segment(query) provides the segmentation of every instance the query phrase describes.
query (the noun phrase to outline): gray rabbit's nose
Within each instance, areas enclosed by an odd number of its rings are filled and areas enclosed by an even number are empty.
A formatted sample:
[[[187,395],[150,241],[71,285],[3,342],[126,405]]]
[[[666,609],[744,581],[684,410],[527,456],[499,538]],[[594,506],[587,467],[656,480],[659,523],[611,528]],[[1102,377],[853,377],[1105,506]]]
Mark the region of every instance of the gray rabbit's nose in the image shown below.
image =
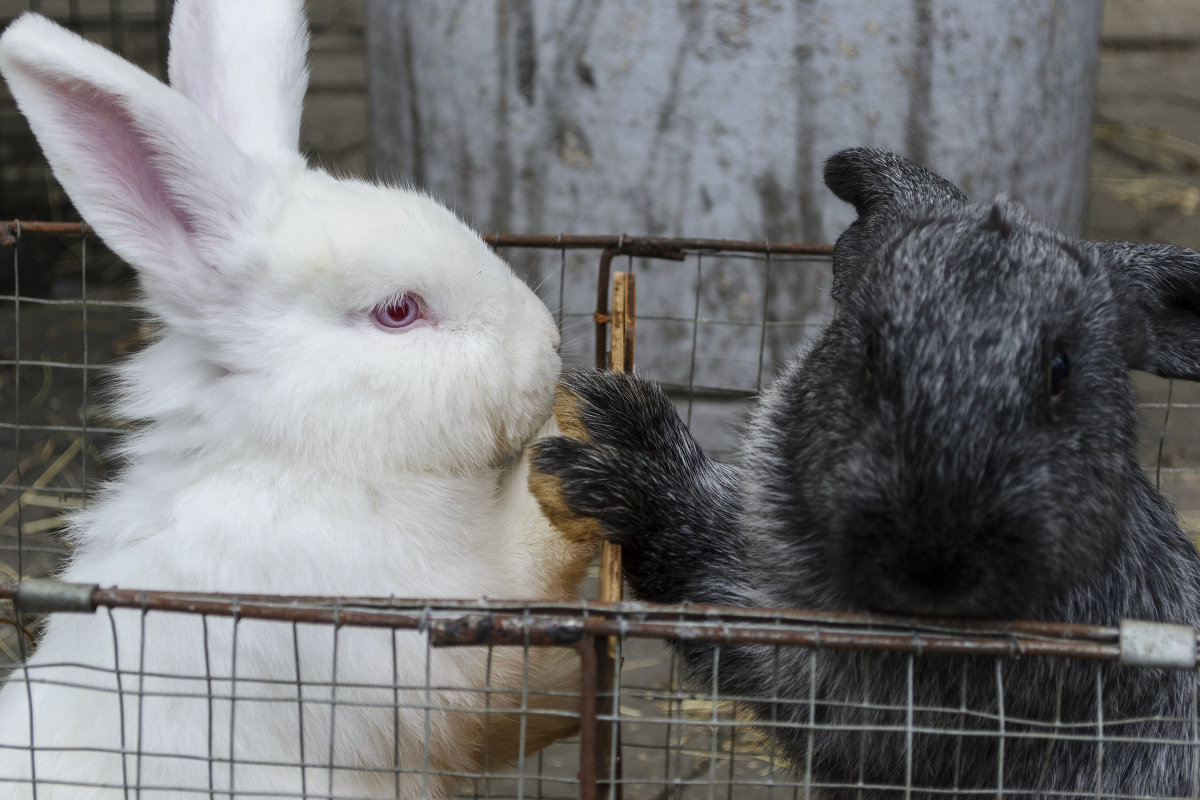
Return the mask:
[[[977,613],[977,603],[970,599],[980,578],[967,562],[956,556],[913,547],[896,547],[897,541],[884,546],[876,559],[865,559],[860,579],[852,582],[852,600],[870,610],[892,613],[923,615],[957,615]]]
[[[1018,530],[1027,527],[1028,520],[1008,519],[973,526],[953,517],[941,519],[942,513],[928,515],[899,513],[862,515],[848,525],[841,536],[842,546],[834,550],[831,568],[838,589],[850,605],[868,610],[911,615],[958,616],[1016,618],[1026,615],[1040,594],[1036,547],[1028,547],[1027,557],[1014,557],[1010,551]]]
[[[882,569],[877,572],[875,586],[863,600],[868,609],[884,612],[917,615],[958,616],[1000,616],[1000,612],[988,601],[990,593],[980,587],[980,576],[967,564],[944,560],[915,559],[898,565],[893,569]]]

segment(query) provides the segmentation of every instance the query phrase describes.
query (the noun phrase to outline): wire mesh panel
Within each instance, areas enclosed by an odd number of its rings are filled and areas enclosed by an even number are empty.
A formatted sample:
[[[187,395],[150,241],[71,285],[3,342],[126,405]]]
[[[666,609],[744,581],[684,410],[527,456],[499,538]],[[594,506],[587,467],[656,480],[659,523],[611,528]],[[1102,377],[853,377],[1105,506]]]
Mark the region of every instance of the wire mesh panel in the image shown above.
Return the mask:
[[[0,731],[0,779],[15,793],[35,775],[42,792],[61,786],[120,796],[131,791],[146,797],[226,796],[381,797],[445,796],[451,786],[477,778],[535,783],[520,742],[533,751],[550,735],[561,736],[577,729],[579,686],[543,686],[537,680],[540,661],[577,658],[568,650],[526,647],[431,649],[424,631],[440,611],[432,606],[392,601],[376,603],[175,596],[169,606],[211,612],[179,614],[160,610],[156,594],[118,592],[100,597],[126,607],[71,617],[84,637],[111,629],[108,656],[79,663],[69,657],[18,667],[9,680],[28,693],[38,714],[30,714],[10,689],[4,709],[6,723],[28,722]],[[55,726],[58,722],[78,723],[80,707],[92,725],[87,731]],[[43,693],[53,693],[63,705],[38,700]]]
[[[166,76],[167,38],[172,0],[0,0],[0,30],[26,11],[33,11],[42,14],[94,41],[118,52],[128,60],[155,75]],[[32,219],[70,219],[76,216],[66,195],[54,180],[26,120],[18,111],[6,84],[0,82],[0,220],[24,214]],[[74,276],[28,269],[23,271],[27,291],[51,292],[58,281],[69,280]],[[29,246],[34,250],[51,246],[51,242],[42,240]],[[0,281],[0,287],[7,287],[8,278],[6,274]]]
[[[48,601],[97,607],[88,624],[138,627],[143,645],[99,670],[49,664],[13,673],[30,690],[80,696],[93,710],[95,725],[114,729],[103,747],[82,748],[33,719],[28,732],[6,729],[0,755],[10,785],[27,763],[37,770],[43,785],[130,790],[143,796],[466,797],[763,797],[1038,796],[1127,797],[1129,787],[1150,787],[1131,796],[1194,798],[1200,778],[1200,738],[1195,671],[1164,658],[1147,670],[1115,663],[1145,657],[1134,641],[1145,632],[1049,623],[968,623],[847,614],[627,605],[621,607],[214,595],[82,588],[72,601],[36,586],[16,603],[44,607]],[[598,714],[597,646],[604,635],[619,634],[625,659],[613,674],[612,714]],[[579,687],[542,690],[530,676],[535,660],[549,656],[583,661]],[[196,648],[186,669],[165,669],[153,642],[168,626],[194,628]],[[1178,683],[1173,712],[1147,715],[1137,702],[1140,688],[1164,680]],[[273,636],[290,641],[294,657],[268,675],[255,659]],[[535,745],[545,727],[579,729],[579,736],[535,755],[523,755],[516,743]],[[391,643],[392,664],[355,662],[356,642],[377,637]],[[401,681],[398,660],[422,659],[421,681]],[[515,665],[525,673],[516,689],[497,687],[500,672]],[[1196,633],[1177,631],[1176,641],[1195,663]],[[686,671],[661,651],[671,641],[690,663]],[[479,672],[464,683],[454,665],[468,662]],[[615,758],[596,758],[607,736]],[[1129,778],[1138,773],[1159,775],[1152,783]],[[177,730],[199,730],[200,737],[177,736]],[[88,764],[86,775],[63,765]]]
[[[498,237],[503,254],[536,282],[547,305],[557,310],[563,332],[565,364],[577,367],[604,363],[604,336],[597,353],[596,321],[607,322],[608,273],[617,270],[632,272],[638,279],[637,338],[637,371],[661,383],[676,401],[701,443],[715,454],[729,456],[735,448],[737,425],[747,402],[768,382],[788,357],[811,341],[833,314],[828,292],[830,247],[823,246],[699,239],[665,239],[623,236],[599,237]],[[532,246],[551,251],[539,256]]]
[[[50,574],[70,547],[57,533],[64,525],[64,515],[84,504],[86,490],[95,487],[113,467],[109,448],[117,431],[103,416],[100,405],[106,378],[101,366],[137,348],[146,336],[130,298],[129,270],[77,224],[73,234],[50,236],[28,234],[17,222],[3,248],[13,289],[0,297],[0,316],[5,334],[2,340],[0,384],[0,442],[0,473],[0,569],[8,580]],[[19,278],[33,255],[53,254],[49,262],[35,263],[36,269],[61,274],[61,296],[47,296],[26,290]],[[52,246],[25,247],[29,240]],[[12,646],[12,636],[4,635],[5,645]]]
[[[10,610],[0,640],[14,684],[95,709],[96,722],[113,726],[103,746],[47,737],[48,719],[5,731],[2,779],[17,785],[35,769],[50,777],[59,757],[86,747],[92,767],[45,783],[112,788],[112,797],[409,797],[443,793],[483,797],[768,797],[1039,796],[1121,797],[1120,771],[1151,757],[1178,765],[1174,782],[1147,796],[1195,797],[1200,769],[1200,740],[1194,672],[1115,665],[1123,649],[1116,631],[954,628],[953,624],[689,609],[511,606],[337,599],[163,598],[130,586],[128,594],[89,591],[77,623],[105,647],[98,665],[69,667],[70,654],[35,667],[19,666],[35,645],[39,611],[63,606],[23,602]],[[564,334],[564,361],[577,367],[595,363],[607,312],[608,270],[632,271],[638,276],[637,371],[664,384],[703,445],[722,458],[736,454],[739,422],[756,392],[830,319],[828,247],[604,236],[496,237],[490,239],[512,263],[534,275]],[[110,446],[121,433],[101,411],[109,362],[139,348],[154,334],[130,302],[128,272],[82,227],[12,223],[0,229],[15,288],[0,300],[0,423],[0,569],[10,582],[52,574],[73,546],[61,536],[65,519],[113,469]],[[1177,505],[1186,528],[1196,528],[1195,386],[1140,377],[1143,464]],[[1179,707],[1148,719],[1132,688],[1166,675],[1180,676]],[[547,658],[579,662],[578,685],[539,685],[536,666]],[[612,664],[611,693],[602,689],[593,637],[620,636],[622,659]],[[66,276],[53,296],[24,289],[19,277],[32,266]],[[1081,775],[1067,790],[1049,780],[1068,763]],[[580,732],[535,753],[545,730],[566,733]],[[812,297],[799,305],[778,300],[798,286]],[[278,733],[274,750],[249,734],[266,728]],[[760,679],[741,684],[748,662]],[[186,728],[199,738],[172,738]]]
[[[65,512],[83,502],[85,486],[94,486],[113,466],[106,451],[116,431],[103,415],[106,364],[135,350],[153,334],[131,300],[132,280],[127,268],[80,226],[54,225],[50,236],[30,222],[8,224],[2,250],[15,288],[0,297],[0,325],[11,334],[1,339],[0,436],[4,436],[0,548],[9,555],[4,564],[31,558],[30,575],[48,574],[65,545],[54,535]],[[733,456],[746,404],[791,355],[802,351],[832,316],[827,255],[790,252],[783,244],[755,243],[757,252],[720,251],[718,241],[703,247],[673,247],[672,258],[616,253],[616,265],[639,275],[638,372],[665,385],[701,443],[718,457]],[[542,295],[561,321],[564,363],[579,366],[595,363],[596,263],[605,246],[623,242],[629,253],[645,252],[634,237],[611,237],[562,237],[509,237],[500,249],[517,267],[539,261]],[[1176,505],[1186,531],[1200,531],[1200,444],[1197,440],[1200,386],[1138,374],[1135,382],[1141,396],[1141,458],[1149,474]],[[58,296],[48,297],[24,290],[17,275],[28,268],[62,275]],[[784,283],[809,287],[814,300],[797,308],[777,308],[774,289]],[[51,241],[49,261],[41,243]]]
[[[663,768],[657,776],[626,768],[621,778],[628,796],[754,797],[1127,796],[1192,797],[1197,790],[1196,674],[1182,673],[1175,711],[1152,716],[1134,706],[1130,684],[1148,677],[1105,662],[1023,655],[1019,657],[968,655],[970,636],[941,631],[966,647],[953,655],[926,651],[915,635],[907,652],[875,652],[865,640],[855,641],[852,650],[837,650],[833,640],[848,629],[827,621],[805,628],[760,620],[777,643],[701,643],[690,637],[684,647],[704,650],[704,663],[693,663],[692,678],[665,689],[622,689],[623,764],[650,756]],[[777,642],[802,632],[825,645],[800,648]],[[722,624],[754,629],[755,622],[725,620]],[[1155,774],[1141,783],[1132,775]]]

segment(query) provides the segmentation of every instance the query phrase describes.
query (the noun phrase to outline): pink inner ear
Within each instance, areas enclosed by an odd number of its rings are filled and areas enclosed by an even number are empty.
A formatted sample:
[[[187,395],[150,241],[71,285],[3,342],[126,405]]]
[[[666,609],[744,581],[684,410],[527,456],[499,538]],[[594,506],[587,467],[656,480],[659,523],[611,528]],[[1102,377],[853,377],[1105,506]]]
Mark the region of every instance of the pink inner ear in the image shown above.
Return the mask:
[[[180,228],[190,240],[197,232],[196,220],[189,215],[186,206],[172,195],[162,177],[162,171],[172,169],[161,149],[154,147],[154,136],[137,125],[133,117],[118,99],[93,87],[71,81],[54,81],[64,102],[58,108],[55,123],[63,133],[73,139],[89,161],[81,168],[94,170],[111,183],[111,197],[95,197],[92,202],[103,204],[108,211],[133,217],[129,222],[138,235],[151,239],[159,239],[172,227]]]

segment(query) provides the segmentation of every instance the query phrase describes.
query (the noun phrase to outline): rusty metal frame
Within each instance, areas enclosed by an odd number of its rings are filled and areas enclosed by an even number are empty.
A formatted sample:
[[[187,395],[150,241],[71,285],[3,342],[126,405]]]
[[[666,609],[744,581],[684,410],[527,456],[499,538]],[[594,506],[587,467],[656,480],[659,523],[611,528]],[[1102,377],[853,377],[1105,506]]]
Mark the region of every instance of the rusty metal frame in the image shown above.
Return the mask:
[[[905,617],[865,613],[736,608],[694,605],[670,606],[631,602],[562,604],[384,598],[345,598],[155,591],[60,584],[55,581],[26,581],[22,583],[0,583],[0,601],[11,601],[16,612],[87,612],[102,608],[291,622],[425,631],[432,646],[549,646],[574,648],[580,659],[579,788],[585,800],[619,794],[620,785],[609,785],[605,730],[617,714],[603,711],[600,694],[604,690],[603,649],[609,637],[722,643],[753,643],[794,647],[992,656],[1006,658],[1041,656],[1115,661],[1123,658],[1120,628],[1063,623]],[[737,253],[798,256],[830,256],[832,246],[716,239],[621,236],[542,236],[493,234],[482,237],[491,247],[560,250],[598,250],[595,364],[606,367],[612,258],[620,256],[681,261],[690,253]],[[0,221],[0,246],[13,244],[23,235],[79,235],[93,232],[85,223]],[[1183,641],[1200,652],[1200,634],[1183,630]]]
[[[95,232],[91,226],[82,222],[71,223],[47,221],[0,220],[0,246],[9,246],[14,244],[25,234],[64,235],[79,235]]]
[[[595,328],[594,364],[601,369],[606,366],[606,327],[609,322],[609,287],[612,259],[619,255],[651,259],[683,261],[689,253],[737,253],[803,256],[831,256],[833,249],[831,245],[702,238],[683,238],[617,235],[535,235],[495,233],[482,235],[483,240],[493,248],[525,248],[551,250],[601,250],[597,275],[597,298],[594,316]],[[24,234],[60,235],[77,235],[95,232],[87,223],[4,220],[0,222],[0,246],[13,245]]]
[[[350,626],[428,631],[434,646],[577,646],[584,638],[613,636],[721,643],[753,643],[828,649],[882,650],[916,654],[934,653],[1007,657],[1050,656],[1113,661],[1120,657],[1120,628],[1040,621],[1005,621],[897,616],[866,612],[840,612],[786,609],[757,609],[699,605],[665,605],[637,602],[599,603],[584,601],[562,604],[365,597],[361,598],[137,590],[68,584],[70,596],[60,608],[64,611],[83,611],[76,594],[84,590],[92,610],[104,608]],[[18,610],[30,609],[21,596],[31,590],[44,597],[37,584],[64,587],[57,581],[26,581],[22,583],[0,583],[0,600],[10,600]],[[43,600],[33,607],[40,611],[56,610]]]
[[[536,603],[442,600],[203,593],[106,588],[47,580],[0,584],[0,601],[10,600],[16,610],[87,613],[100,609],[126,609],[146,613],[178,613],[225,618],[414,630],[426,633],[433,647],[490,646],[549,646],[574,648],[580,660],[579,797],[590,800],[620,795],[621,783],[609,783],[605,732],[618,718],[617,711],[603,711],[603,651],[607,637],[735,644],[750,643],[814,649],[888,651],[917,655],[933,653],[1007,658],[1064,657],[1101,661],[1123,660],[1123,639],[1120,628],[1053,622],[906,617],[863,612],[840,612],[639,603]],[[1188,629],[1186,635],[1193,651],[1200,649],[1198,634]]]
[[[639,257],[682,260],[688,251],[737,252],[785,255],[804,255],[825,256],[832,255],[832,245],[784,243],[746,240],[615,235],[538,235],[493,233],[482,235],[482,239],[492,247],[518,247],[553,250],[557,249],[572,250],[584,249],[597,250],[613,250],[612,255],[628,255]],[[20,234],[70,235],[95,232],[89,224],[78,222],[0,220],[0,246],[15,244]]]

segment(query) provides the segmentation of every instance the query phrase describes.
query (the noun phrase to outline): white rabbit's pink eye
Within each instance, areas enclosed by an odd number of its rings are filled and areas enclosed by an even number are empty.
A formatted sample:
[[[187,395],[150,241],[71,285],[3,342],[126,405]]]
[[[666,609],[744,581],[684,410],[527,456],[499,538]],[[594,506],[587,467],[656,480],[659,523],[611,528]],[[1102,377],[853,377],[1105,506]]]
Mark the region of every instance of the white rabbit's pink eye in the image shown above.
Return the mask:
[[[385,329],[396,330],[405,328],[423,318],[419,299],[411,295],[404,295],[397,299],[376,307],[372,310],[371,315],[376,324]]]

